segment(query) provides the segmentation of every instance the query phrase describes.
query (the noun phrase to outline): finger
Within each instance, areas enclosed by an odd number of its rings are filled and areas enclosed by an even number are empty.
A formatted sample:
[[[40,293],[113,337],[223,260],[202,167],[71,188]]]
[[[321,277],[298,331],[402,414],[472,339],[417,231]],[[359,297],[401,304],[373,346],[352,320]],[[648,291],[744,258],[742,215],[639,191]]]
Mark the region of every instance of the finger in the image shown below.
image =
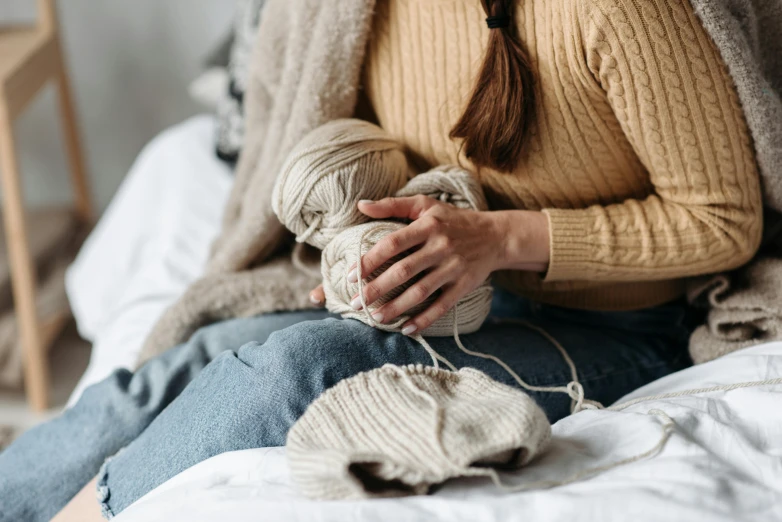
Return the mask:
[[[437,201],[426,196],[420,195],[415,196],[396,198],[392,197],[382,199],[377,201],[363,200],[359,202],[358,209],[367,216],[377,219],[384,219],[394,217],[415,220],[419,218],[423,212],[435,205]]]
[[[435,322],[448,313],[452,313],[451,311],[461,298],[469,292],[465,285],[458,284],[456,285],[448,286],[432,305],[423,312],[404,325],[402,329],[402,334],[409,335],[423,331]]]
[[[310,301],[315,305],[320,305],[322,306],[325,302],[325,295],[322,283],[310,292],[309,297]]]
[[[373,303],[399,286],[403,285],[422,272],[438,264],[445,257],[446,253],[432,248],[423,248],[398,261],[386,270],[378,278],[363,286],[364,298],[367,305]],[[355,294],[353,302],[360,307],[360,300],[355,300],[359,296]]]
[[[424,242],[431,235],[434,228],[428,219],[414,222],[407,226],[384,237],[373,246],[361,259],[361,272],[364,277],[372,273],[393,257],[403,253]],[[348,281],[356,283],[358,275],[357,270],[353,268],[348,275]]]
[[[435,270],[428,274],[405,290],[401,295],[375,310],[372,315],[375,320],[380,323],[390,323],[409,310],[423,302],[436,292],[455,279],[457,275],[453,269],[445,266],[440,266]]]

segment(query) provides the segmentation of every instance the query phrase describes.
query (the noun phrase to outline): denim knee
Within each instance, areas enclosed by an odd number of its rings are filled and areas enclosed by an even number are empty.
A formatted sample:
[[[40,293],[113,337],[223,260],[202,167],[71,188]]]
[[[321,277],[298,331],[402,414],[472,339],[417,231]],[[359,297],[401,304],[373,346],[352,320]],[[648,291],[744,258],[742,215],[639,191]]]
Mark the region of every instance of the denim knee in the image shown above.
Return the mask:
[[[306,389],[323,391],[343,379],[380,366],[386,363],[405,364],[427,362],[426,352],[405,336],[384,332],[353,320],[328,319],[303,322],[273,333],[260,351],[249,344],[239,350],[239,358],[249,365],[260,364],[273,369],[273,373],[284,376],[297,386],[302,386]]]

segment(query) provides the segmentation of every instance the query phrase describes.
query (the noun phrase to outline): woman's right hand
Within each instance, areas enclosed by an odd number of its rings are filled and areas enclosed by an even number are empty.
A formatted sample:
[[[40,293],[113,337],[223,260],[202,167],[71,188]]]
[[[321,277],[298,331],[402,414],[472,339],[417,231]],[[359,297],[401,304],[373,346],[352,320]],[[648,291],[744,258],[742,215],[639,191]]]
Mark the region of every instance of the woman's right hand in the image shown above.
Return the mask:
[[[309,298],[313,305],[319,306],[321,307],[325,305],[325,294],[323,289],[323,285],[321,284],[310,292]]]

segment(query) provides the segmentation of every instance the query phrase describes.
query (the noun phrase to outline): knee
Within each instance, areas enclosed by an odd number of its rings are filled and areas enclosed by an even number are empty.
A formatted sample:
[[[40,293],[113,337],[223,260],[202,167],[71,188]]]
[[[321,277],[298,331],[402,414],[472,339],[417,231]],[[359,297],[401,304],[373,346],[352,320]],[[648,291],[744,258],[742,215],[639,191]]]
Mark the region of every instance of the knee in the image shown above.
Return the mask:
[[[332,319],[303,322],[273,333],[263,345],[254,344],[246,345],[240,349],[239,358],[253,366],[258,364],[277,375],[283,375],[295,382],[297,386],[329,387],[342,379],[372,368],[376,364],[378,350],[369,348],[382,346],[383,342],[382,333],[355,321],[347,321]]]
[[[210,360],[225,352],[239,349],[242,345],[254,341],[263,342],[270,332],[271,325],[267,325],[269,321],[262,317],[240,318],[226,320],[210,324],[199,328],[190,338],[187,343],[189,350],[202,354],[206,359]]]
[[[326,319],[317,321],[307,321],[293,325],[273,333],[269,338],[265,346],[270,350],[274,357],[290,364],[308,364],[314,360],[321,361],[332,358],[339,358],[344,354],[346,346],[355,344],[357,339],[364,334],[350,322],[336,319]]]

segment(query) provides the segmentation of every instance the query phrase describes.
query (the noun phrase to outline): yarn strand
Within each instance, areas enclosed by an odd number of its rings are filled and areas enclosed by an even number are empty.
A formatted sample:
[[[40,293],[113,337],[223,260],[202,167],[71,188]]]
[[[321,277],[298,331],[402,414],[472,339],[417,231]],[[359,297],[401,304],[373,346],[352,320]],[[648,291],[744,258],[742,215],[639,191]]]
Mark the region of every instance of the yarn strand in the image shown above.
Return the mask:
[[[576,366],[572,359],[564,348],[556,339],[543,329],[523,320],[507,321],[520,324],[538,333],[548,340],[560,353],[570,369],[572,380],[566,386],[548,387],[535,386],[527,383],[501,359],[493,355],[467,349],[462,342],[456,327],[458,323],[458,307],[454,307],[454,339],[460,350],[469,355],[493,361],[504,369],[520,386],[528,391],[555,393],[566,393],[572,400],[571,413],[577,413],[584,409],[598,409],[604,407],[599,402],[586,399],[584,395],[584,390],[578,379]]]
[[[745,388],[782,384],[782,377],[758,381],[749,381],[703,388],[691,389],[668,393],[642,397],[611,406],[605,409],[613,411],[620,411],[637,404],[653,400],[659,400],[684,396],[690,396],[721,391],[728,391]]]
[[[503,481],[499,473],[494,468],[476,468],[472,467],[465,471],[475,476],[488,476],[497,487],[507,492],[518,492],[559,487],[573,483],[595,475],[655,456],[665,447],[675,428],[675,421],[662,410],[652,409],[647,414],[658,416],[662,421],[661,427],[662,433],[655,445],[644,452],[608,464],[579,471],[561,480],[544,480],[515,485],[509,484]]]

